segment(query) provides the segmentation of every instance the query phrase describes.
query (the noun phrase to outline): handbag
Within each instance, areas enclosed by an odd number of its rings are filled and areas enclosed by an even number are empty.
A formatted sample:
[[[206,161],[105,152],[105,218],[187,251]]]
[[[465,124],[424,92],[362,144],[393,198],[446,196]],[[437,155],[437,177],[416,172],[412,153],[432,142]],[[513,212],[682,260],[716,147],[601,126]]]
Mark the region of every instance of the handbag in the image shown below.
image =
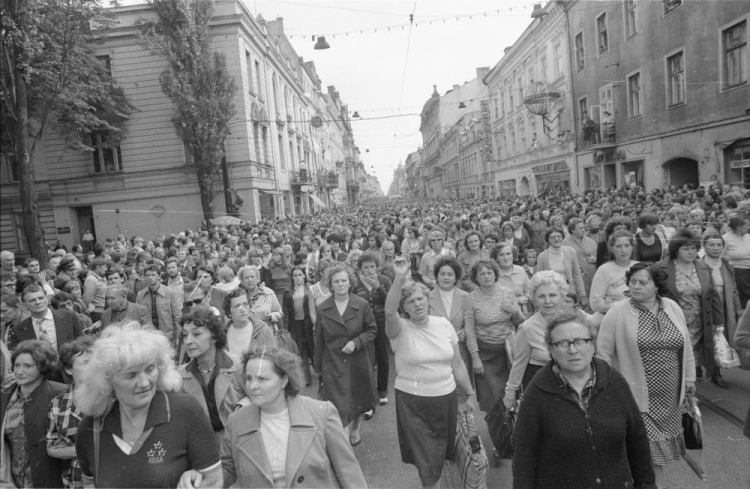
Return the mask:
[[[278,347],[286,350],[299,356],[299,350],[298,346],[293,338],[291,334],[288,330],[274,325],[274,335],[276,339]]]
[[[470,414],[463,410],[458,413],[456,438],[455,443],[456,461],[463,483],[464,488],[469,489],[485,489],[487,486],[487,477],[489,464],[486,453],[479,436],[473,414]]]
[[[509,410],[505,407],[502,396],[486,415],[485,420],[487,424],[490,437],[492,441],[496,452],[501,459],[512,459],[513,455],[513,444],[512,440],[515,423],[516,406]]]
[[[692,394],[686,394],[685,402],[683,409],[682,422],[684,433],[685,448],[689,450],[699,450],[703,449],[703,429],[700,411],[697,405],[697,401]]]
[[[740,366],[741,364],[740,358],[738,354],[728,343],[724,335],[724,326],[716,326],[714,333],[714,344],[715,348],[714,355],[716,361],[719,366],[726,369]]]

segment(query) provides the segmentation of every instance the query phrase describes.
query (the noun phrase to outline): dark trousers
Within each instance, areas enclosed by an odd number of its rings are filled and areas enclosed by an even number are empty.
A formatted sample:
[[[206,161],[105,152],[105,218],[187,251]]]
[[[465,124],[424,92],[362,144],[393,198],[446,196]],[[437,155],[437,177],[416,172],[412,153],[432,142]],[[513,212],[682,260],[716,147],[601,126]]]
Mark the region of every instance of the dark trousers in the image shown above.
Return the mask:
[[[312,329],[312,322],[307,318],[302,320],[289,319],[289,331],[291,335],[298,347],[305,379],[308,384],[311,382],[311,377],[309,365],[312,364],[314,357],[314,339]]]
[[[389,341],[385,329],[385,318],[376,316],[376,322],[378,329],[374,344],[375,354],[375,363],[377,370],[376,387],[380,398],[387,397],[389,372],[389,351],[388,353]]]

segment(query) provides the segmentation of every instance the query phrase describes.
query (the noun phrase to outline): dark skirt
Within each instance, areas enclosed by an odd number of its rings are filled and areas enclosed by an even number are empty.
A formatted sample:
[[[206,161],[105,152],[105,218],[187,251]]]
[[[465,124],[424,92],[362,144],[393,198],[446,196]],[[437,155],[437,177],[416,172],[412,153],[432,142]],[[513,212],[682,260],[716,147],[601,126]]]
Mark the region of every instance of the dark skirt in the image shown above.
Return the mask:
[[[483,375],[475,374],[475,386],[480,410],[484,412],[489,412],[494,406],[498,399],[502,398],[505,394],[505,388],[510,372],[510,368],[504,342],[497,345],[489,345],[478,340],[479,350],[479,356],[483,366],[484,371]]]
[[[396,389],[395,394],[396,400],[397,428],[402,461],[416,466],[423,486],[434,485],[440,478],[445,460],[453,460],[454,456],[458,406],[456,390],[444,396],[426,397],[409,394]]]
[[[748,301],[750,298],[750,269],[746,269],[734,268],[736,287],[739,295],[741,308],[744,309],[747,305]]]

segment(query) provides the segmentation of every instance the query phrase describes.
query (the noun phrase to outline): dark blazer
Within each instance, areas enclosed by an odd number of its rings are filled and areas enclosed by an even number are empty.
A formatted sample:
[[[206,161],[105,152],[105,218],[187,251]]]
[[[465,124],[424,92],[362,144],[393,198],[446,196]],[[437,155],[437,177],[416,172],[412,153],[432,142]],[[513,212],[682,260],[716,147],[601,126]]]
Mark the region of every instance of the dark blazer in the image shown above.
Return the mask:
[[[332,401],[338,410],[344,427],[357,416],[374,407],[376,396],[373,380],[372,360],[369,346],[374,340],[377,334],[377,327],[373,313],[367,301],[354,294],[349,294],[349,302],[343,315],[339,314],[333,295],[324,301],[317,309],[314,346],[315,350],[314,370],[322,375],[321,399]],[[349,340],[355,343],[355,351],[348,355],[341,351]]]
[[[62,487],[62,474],[69,465],[70,461],[48,457],[45,438],[48,424],[48,414],[51,401],[56,397],[68,390],[67,385],[47,380],[43,380],[41,384],[31,393],[31,400],[24,405],[24,425],[27,455],[31,468],[33,487],[38,488],[57,488]],[[18,387],[15,383],[11,387],[0,393],[0,419],[4,423],[6,412],[11,396]]]
[[[285,329],[289,329],[289,323],[295,316],[293,295],[294,291],[294,284],[292,284],[291,289],[286,289],[283,294],[282,303],[283,321]],[[303,301],[304,319],[306,321],[310,321],[309,300],[309,286],[305,285],[305,292]]]
[[[707,374],[711,376],[717,373],[714,355],[713,327],[717,325],[724,325],[724,314],[719,297],[715,290],[710,268],[703,262],[695,259],[694,264],[701,286],[701,304],[704,342],[704,365],[707,370]],[[679,294],[676,288],[676,278],[675,261],[669,258],[656,263],[667,275],[667,284],[668,292],[667,297],[678,303]]]
[[[66,310],[56,310],[52,309],[52,313],[54,322],[58,347],[82,335],[82,325],[76,313]],[[10,350],[14,350],[21,341],[32,339],[37,339],[33,326],[31,316],[22,321],[9,332],[8,339],[8,346]]]
[[[152,323],[148,309],[144,306],[136,303],[128,302],[127,309],[124,320],[133,320],[138,322],[143,326]],[[104,311],[101,318],[101,326],[102,328],[106,327],[112,323],[112,312],[111,308]]]
[[[626,380],[603,360],[595,358],[593,364],[596,371],[596,382],[586,413],[560,384],[554,373],[551,361],[537,373],[524,393],[513,434],[513,488],[518,489],[548,487],[571,489],[600,487],[607,488],[656,488],[649,447],[649,442],[642,416]]]
[[[286,479],[282,487],[366,488],[367,484],[333,405],[329,402],[317,401],[301,395],[287,399],[290,425],[286,463]],[[221,455],[225,486],[249,488],[273,488],[273,476],[260,429],[260,409],[248,404],[230,415],[222,442]]]

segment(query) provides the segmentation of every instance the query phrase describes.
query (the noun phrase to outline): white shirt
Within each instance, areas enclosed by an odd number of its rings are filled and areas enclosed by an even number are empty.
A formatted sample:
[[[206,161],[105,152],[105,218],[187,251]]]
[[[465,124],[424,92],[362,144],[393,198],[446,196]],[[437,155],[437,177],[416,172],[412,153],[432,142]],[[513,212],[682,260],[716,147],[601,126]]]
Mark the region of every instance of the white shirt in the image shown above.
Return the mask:
[[[274,482],[280,481],[285,485],[286,467],[286,460],[290,428],[291,424],[288,409],[276,414],[268,414],[261,411],[260,418],[260,425],[263,441],[271,468]]]
[[[50,309],[48,309],[45,317],[41,319],[31,318],[34,329],[37,339],[41,339],[42,334],[46,333],[49,338],[51,343],[56,350],[58,349],[54,318]]]
[[[239,357],[250,347],[250,345],[254,329],[252,322],[249,322],[246,327],[238,328],[233,324],[227,329],[227,348],[229,352]]]
[[[451,314],[452,302],[454,291],[452,290],[447,292],[439,288],[438,289],[439,293],[444,305],[447,316],[450,317]]]

